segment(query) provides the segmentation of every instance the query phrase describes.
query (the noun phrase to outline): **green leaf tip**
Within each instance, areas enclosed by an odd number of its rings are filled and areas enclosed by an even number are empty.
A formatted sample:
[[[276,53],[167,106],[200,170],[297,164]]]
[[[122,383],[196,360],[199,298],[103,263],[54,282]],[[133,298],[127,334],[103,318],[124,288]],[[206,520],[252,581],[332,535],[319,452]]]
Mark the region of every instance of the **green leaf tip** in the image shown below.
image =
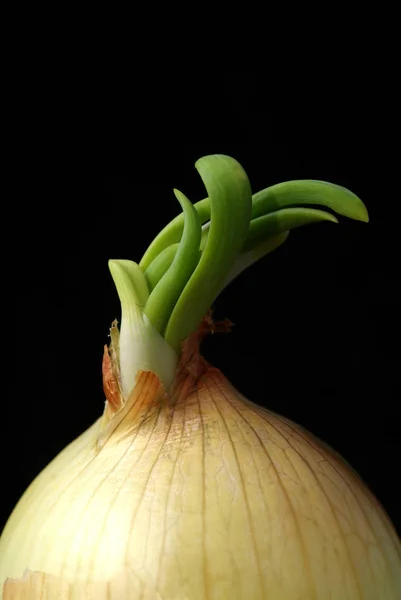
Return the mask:
[[[144,275],[138,264],[131,260],[115,259],[110,259],[108,262],[109,269],[117,289],[121,304],[127,304],[128,308],[133,302],[139,307],[143,308],[148,300],[149,292],[146,280]]]
[[[156,237],[148,247],[139,264],[142,270],[146,270],[157,256],[167,247],[180,241],[182,235],[184,224],[184,216],[182,213],[176,217],[167,225],[163,229]],[[201,224],[205,223],[210,217],[210,202],[209,197],[194,204],[194,206],[198,214]]]
[[[279,183],[260,191],[253,196],[252,213],[252,219],[259,217],[267,213],[279,210],[279,209],[292,206],[313,205],[320,205],[329,208],[338,214],[358,221],[368,222],[369,218],[367,210],[361,199],[348,189],[341,186],[324,181],[314,180],[296,180]]]

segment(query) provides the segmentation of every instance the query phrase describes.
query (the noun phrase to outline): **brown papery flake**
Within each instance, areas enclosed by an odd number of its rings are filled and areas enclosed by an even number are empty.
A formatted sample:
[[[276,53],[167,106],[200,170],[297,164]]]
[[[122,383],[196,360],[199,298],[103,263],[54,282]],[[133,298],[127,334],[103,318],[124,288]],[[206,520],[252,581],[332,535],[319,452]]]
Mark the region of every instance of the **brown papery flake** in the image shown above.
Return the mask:
[[[107,345],[104,345],[104,351],[102,365],[103,389],[108,402],[113,411],[116,412],[122,407],[124,403],[118,382],[116,380],[113,372],[112,363]]]

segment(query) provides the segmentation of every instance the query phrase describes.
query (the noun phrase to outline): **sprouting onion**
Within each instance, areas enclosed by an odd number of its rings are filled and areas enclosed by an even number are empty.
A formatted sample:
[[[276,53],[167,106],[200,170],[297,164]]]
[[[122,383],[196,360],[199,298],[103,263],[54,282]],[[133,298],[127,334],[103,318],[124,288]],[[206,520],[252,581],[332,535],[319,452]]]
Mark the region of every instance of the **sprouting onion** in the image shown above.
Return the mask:
[[[350,191],[326,182],[304,180],[281,183],[252,195],[248,178],[239,163],[228,156],[216,155],[201,158],[196,165],[209,197],[193,205],[182,192],[175,191],[183,212],[159,233],[138,264],[128,260],[111,260],[109,265],[121,302],[122,317],[120,331],[114,320],[103,358],[103,380],[106,402],[102,417],[52,461],[27,489],[9,518],[0,541],[0,581],[4,586],[2,599],[193,600],[253,599],[286,600],[397,600],[401,599],[401,544],[392,523],[370,491],[341,457],[298,425],[247,400],[214,368],[203,359],[198,348],[206,333],[228,328],[228,323],[214,323],[209,310],[216,297],[229,282],[257,260],[282,245],[293,228],[320,221],[338,222],[333,213],[366,222],[369,216],[361,200]]]

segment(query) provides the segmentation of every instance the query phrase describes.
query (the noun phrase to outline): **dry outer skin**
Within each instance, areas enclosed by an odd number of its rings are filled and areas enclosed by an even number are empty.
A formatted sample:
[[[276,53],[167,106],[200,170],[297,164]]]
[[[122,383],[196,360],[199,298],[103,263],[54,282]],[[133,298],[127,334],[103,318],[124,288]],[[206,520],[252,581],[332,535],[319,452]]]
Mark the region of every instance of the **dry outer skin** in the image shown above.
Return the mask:
[[[100,420],[61,453],[33,483],[16,508],[0,542],[0,553],[4,553],[0,568],[1,582],[6,578],[3,599],[74,599],[211,600],[398,600],[401,596],[401,544],[386,514],[355,473],[338,456],[301,427],[246,400],[220,372],[186,350],[172,395],[168,401],[155,375],[141,372],[135,389],[122,410],[100,431]]]

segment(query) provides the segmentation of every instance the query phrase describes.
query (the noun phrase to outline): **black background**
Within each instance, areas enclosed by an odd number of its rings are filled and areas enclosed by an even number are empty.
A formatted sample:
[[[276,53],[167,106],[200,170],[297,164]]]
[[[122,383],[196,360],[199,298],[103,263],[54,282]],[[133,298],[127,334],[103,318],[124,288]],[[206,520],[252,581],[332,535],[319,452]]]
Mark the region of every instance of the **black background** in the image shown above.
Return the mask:
[[[9,216],[4,222],[8,237],[4,276],[11,306],[3,314],[3,346],[10,365],[3,372],[5,394],[2,413],[2,457],[1,528],[24,489],[52,458],[101,414],[104,400],[101,379],[101,359],[111,321],[119,315],[119,303],[107,266],[108,258],[128,258],[138,261],[153,237],[179,210],[171,188],[178,187],[194,202],[206,195],[193,163],[204,154],[225,153],[235,157],[245,168],[254,192],[280,181],[301,178],[323,179],[348,187],[361,197],[370,212],[369,225],[341,218],[339,225],[324,223],[292,231],[287,242],[232,283],[215,303],[215,315],[235,322],[232,334],[210,337],[202,348],[206,357],[221,369],[245,396],[304,425],[342,454],[365,479],[401,533],[400,449],[400,281],[398,261],[399,232],[396,216],[399,199],[390,177],[396,173],[397,137],[394,132],[396,110],[391,90],[382,85],[379,98],[355,81],[298,85],[285,92],[277,85],[269,85],[263,73],[225,72],[213,82],[168,74],[122,82],[111,78],[100,85],[103,101],[84,97],[72,109],[68,102],[40,108],[41,126],[28,123],[21,139],[30,147],[30,159],[15,171]]]

